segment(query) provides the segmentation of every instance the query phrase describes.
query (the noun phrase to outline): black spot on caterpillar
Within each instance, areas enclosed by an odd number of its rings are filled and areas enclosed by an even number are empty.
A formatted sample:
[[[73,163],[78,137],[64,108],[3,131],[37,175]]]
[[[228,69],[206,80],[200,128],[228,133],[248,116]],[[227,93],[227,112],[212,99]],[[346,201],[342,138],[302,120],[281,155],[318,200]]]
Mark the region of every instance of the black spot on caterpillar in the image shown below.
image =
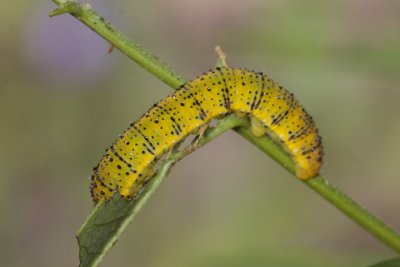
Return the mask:
[[[207,124],[213,119],[232,113],[238,113],[251,119],[253,133],[258,136],[267,134],[273,137],[291,156],[296,165],[296,174],[298,178],[303,179],[311,178],[317,174],[322,162],[323,149],[320,136],[313,120],[291,93],[261,73],[239,69],[223,68],[217,68],[183,85],[179,90],[153,105],[140,119],[133,123],[107,151],[94,171],[92,176],[91,191],[95,204],[101,199],[110,199],[118,191],[125,199],[132,199],[146,181],[152,178],[155,172],[154,167],[157,160],[187,136]]]

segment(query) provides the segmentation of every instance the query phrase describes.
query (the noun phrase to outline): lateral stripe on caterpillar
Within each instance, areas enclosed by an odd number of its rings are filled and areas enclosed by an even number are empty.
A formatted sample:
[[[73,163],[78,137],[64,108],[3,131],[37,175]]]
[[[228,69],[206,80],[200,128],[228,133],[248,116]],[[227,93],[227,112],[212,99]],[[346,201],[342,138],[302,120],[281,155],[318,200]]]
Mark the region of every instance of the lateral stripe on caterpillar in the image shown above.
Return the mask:
[[[323,149],[320,136],[312,118],[301,106],[294,96],[269,78],[261,73],[239,69],[217,68],[196,78],[192,81],[187,83],[174,93],[155,104],[141,118],[131,125],[107,151],[94,171],[92,176],[91,191],[95,204],[101,199],[110,199],[117,191],[127,199],[133,198],[147,180],[151,179],[155,172],[155,164],[162,155],[170,150],[187,136],[212,120],[230,113],[237,113],[243,116],[248,116],[251,120],[253,133],[259,136],[267,134],[274,138],[292,157],[296,165],[296,175],[302,179],[311,178],[318,173],[322,160]]]

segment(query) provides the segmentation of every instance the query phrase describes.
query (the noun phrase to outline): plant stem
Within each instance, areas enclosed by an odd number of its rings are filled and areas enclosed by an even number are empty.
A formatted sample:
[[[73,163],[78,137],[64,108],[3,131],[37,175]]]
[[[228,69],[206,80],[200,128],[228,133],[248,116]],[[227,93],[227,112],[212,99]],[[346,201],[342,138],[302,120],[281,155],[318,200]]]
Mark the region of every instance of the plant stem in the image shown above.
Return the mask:
[[[77,3],[72,1],[66,1],[54,0],[52,1],[60,6],[49,15],[53,16],[65,13],[69,13],[78,19],[109,42],[115,47],[132,59],[137,63],[173,88],[176,89],[186,81],[169,67],[165,64],[160,62],[157,58],[143,49],[138,45],[129,40],[109,23],[86,4]],[[326,181],[320,176],[303,182],[343,212],[349,217],[386,244],[394,250],[400,253],[400,236],[394,231],[359,205]],[[272,140],[267,137],[255,137],[247,127],[242,127],[235,129],[238,133],[269,155],[291,172],[294,173],[294,166],[289,156],[276,145]]]
[[[396,232],[366,210],[322,177],[321,175],[307,180],[303,180],[304,183],[320,195],[369,232],[385,243],[394,250],[400,253],[400,237]],[[288,170],[294,174],[295,166],[291,160],[284,151],[269,138],[257,138],[253,136],[249,128],[242,127],[235,130],[242,135],[242,136],[254,144]]]
[[[387,245],[395,251],[400,253],[400,236],[391,228],[372,214],[366,210],[353,200],[327,181],[320,175],[311,179],[304,181],[307,185],[331,203],[335,206],[350,218]]]

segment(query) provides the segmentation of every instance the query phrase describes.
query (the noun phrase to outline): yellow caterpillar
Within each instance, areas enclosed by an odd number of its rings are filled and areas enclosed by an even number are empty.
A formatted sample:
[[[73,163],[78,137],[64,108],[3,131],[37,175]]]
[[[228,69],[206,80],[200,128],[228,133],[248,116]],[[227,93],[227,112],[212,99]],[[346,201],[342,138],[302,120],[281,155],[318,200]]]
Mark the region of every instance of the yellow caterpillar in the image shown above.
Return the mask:
[[[322,143],[313,119],[301,106],[294,96],[269,78],[261,73],[239,69],[223,68],[218,68],[196,78],[192,81],[187,83],[174,93],[154,105],[141,118],[131,125],[107,151],[92,174],[91,193],[95,203],[102,199],[110,199],[118,191],[125,199],[132,199],[146,181],[152,178],[155,172],[155,162],[187,136],[212,120],[230,113],[236,113],[247,116],[252,120],[252,132],[258,136],[266,134],[273,136],[292,157],[296,165],[296,174],[298,178],[305,179],[313,177],[318,173],[322,160]]]

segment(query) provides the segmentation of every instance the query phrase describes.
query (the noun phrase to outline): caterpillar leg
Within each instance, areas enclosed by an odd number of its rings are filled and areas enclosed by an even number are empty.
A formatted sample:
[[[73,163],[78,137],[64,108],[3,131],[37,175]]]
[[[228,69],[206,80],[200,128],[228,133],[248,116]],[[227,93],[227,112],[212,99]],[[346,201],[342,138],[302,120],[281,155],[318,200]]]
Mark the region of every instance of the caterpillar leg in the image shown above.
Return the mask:
[[[198,148],[199,141],[204,134],[208,127],[209,127],[208,124],[205,124],[198,128],[197,132],[194,138],[191,143],[185,150],[187,152],[191,152]]]
[[[250,120],[251,126],[251,130],[254,135],[258,137],[260,137],[266,134],[267,132],[265,128],[265,127],[261,121],[253,117],[252,116]]]
[[[174,146],[168,149],[163,156],[164,159],[168,159],[173,151],[175,151],[179,145],[175,146]]]

